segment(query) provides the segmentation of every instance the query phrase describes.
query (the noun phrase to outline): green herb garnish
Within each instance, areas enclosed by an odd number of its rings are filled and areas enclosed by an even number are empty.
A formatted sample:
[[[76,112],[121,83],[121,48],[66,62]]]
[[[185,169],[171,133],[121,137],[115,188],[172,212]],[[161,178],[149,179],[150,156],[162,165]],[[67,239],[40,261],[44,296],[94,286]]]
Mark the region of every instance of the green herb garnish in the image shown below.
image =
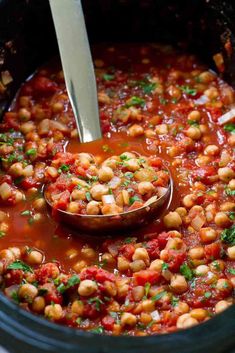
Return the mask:
[[[58,173],[66,172],[70,170],[70,166],[65,164],[62,164],[58,170]]]
[[[186,264],[182,264],[180,267],[180,271],[183,276],[188,280],[193,280],[191,279],[195,276],[193,276],[193,272],[187,264],[185,263]]]
[[[235,245],[235,225],[232,225],[230,228],[224,229],[222,233],[221,232],[221,237],[220,237],[222,242],[232,245]]]
[[[142,201],[139,197],[135,195],[136,196],[130,197],[129,202],[130,205],[134,204],[133,203],[137,201],[141,202]]]
[[[224,125],[224,130],[228,132],[235,133],[235,123],[229,123]]]
[[[186,85],[187,86],[179,86],[180,90],[185,93],[189,95],[194,96],[197,94],[197,90]]]
[[[65,291],[74,286],[80,283],[80,278],[76,275],[72,275],[74,276],[70,277],[66,285],[62,283],[57,287],[57,289],[59,292],[63,294]]]
[[[143,107],[145,104],[146,103],[144,99],[136,96],[134,96],[129,99],[127,101],[125,105],[125,107],[129,108],[129,107],[138,105]]]
[[[111,74],[103,74],[103,79],[106,81],[112,81],[113,80],[115,76]]]
[[[35,156],[37,154],[37,150],[33,148],[28,150],[27,150],[25,154],[28,156]]]
[[[16,261],[12,263],[9,265],[8,265],[7,269],[14,270],[22,270],[24,272],[29,272],[33,273],[33,271],[31,267],[20,260],[16,260]]]

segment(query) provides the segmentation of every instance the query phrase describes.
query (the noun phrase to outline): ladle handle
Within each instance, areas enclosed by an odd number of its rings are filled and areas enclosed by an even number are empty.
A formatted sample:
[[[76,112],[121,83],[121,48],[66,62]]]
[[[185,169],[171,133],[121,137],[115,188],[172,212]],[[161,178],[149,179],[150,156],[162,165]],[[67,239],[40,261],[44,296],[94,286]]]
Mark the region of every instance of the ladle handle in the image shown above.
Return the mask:
[[[58,43],[67,90],[74,114],[81,143],[82,142],[89,142],[101,138],[102,136],[100,125],[96,83],[94,70],[85,23],[81,2],[80,0],[49,0],[56,32]]]

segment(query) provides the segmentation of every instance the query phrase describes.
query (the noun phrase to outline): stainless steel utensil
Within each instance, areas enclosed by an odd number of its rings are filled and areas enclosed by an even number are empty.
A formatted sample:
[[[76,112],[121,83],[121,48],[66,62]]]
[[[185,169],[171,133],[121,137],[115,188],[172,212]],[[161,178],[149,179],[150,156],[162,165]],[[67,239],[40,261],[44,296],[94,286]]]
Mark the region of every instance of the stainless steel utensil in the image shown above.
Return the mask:
[[[81,143],[88,142],[101,138],[102,136],[100,125],[96,83],[93,64],[87,34],[82,7],[80,0],[49,0],[57,37],[60,54],[67,90],[74,114]]]

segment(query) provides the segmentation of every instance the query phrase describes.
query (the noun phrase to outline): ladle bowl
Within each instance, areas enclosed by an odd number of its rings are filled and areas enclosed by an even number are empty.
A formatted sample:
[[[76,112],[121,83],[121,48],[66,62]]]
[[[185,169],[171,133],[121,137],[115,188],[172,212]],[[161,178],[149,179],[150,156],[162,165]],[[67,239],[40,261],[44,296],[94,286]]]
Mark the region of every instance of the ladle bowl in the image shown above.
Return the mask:
[[[169,206],[171,202],[173,191],[173,180],[169,171],[170,179],[167,191],[163,195],[148,203],[148,200],[142,207],[115,215],[87,215],[71,213],[63,210],[53,208],[53,206],[49,200],[47,186],[44,189],[44,196],[49,209],[53,214],[57,221],[64,223],[77,229],[85,231],[88,233],[112,232],[125,229],[143,226],[155,219],[159,218],[162,214]]]

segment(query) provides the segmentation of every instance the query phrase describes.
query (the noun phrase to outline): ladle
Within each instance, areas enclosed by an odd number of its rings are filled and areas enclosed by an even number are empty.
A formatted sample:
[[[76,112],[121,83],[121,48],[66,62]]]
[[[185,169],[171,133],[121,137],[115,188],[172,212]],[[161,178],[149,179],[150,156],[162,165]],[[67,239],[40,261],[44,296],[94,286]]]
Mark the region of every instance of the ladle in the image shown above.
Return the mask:
[[[97,99],[97,91],[94,71],[82,8],[80,0],[49,0],[55,27],[63,69],[65,77],[66,86],[74,114],[81,143],[93,141],[102,137],[100,126],[99,113]],[[140,226],[157,216],[157,213],[167,208],[167,204],[171,201],[171,197],[173,188],[171,179],[166,193],[162,196],[138,209],[114,215],[87,215],[75,214],[60,210],[56,210],[57,219],[79,229],[85,230],[86,232],[95,231],[114,231],[135,226]],[[45,188],[44,195],[49,207],[52,208]]]

